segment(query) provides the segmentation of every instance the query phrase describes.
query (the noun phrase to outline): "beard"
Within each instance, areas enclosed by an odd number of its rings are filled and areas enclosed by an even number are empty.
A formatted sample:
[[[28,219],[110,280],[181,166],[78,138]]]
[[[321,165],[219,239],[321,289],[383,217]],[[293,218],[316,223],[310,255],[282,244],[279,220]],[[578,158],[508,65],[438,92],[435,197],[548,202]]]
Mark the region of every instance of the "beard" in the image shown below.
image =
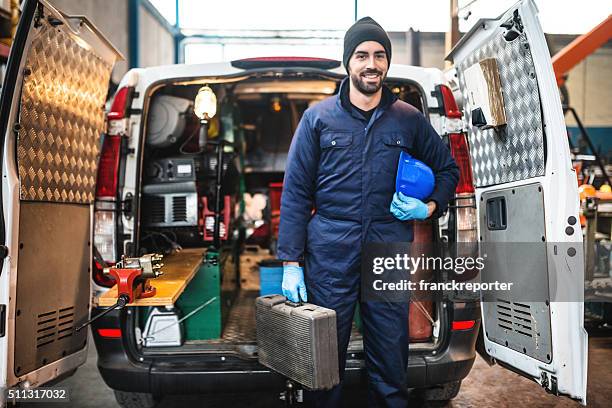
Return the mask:
[[[350,77],[351,81],[355,87],[358,91],[365,95],[370,95],[374,94],[380,90],[383,84],[386,74],[379,70],[366,70],[359,73],[355,73],[351,72]],[[369,74],[379,74],[379,81],[373,84],[366,82],[364,76]]]

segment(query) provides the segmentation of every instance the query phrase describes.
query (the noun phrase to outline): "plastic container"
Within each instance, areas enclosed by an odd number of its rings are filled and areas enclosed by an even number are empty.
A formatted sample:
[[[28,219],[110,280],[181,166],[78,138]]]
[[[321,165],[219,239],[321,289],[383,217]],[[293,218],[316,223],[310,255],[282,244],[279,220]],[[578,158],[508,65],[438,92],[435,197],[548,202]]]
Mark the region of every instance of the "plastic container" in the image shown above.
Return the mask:
[[[427,165],[411,156],[407,153],[402,151],[399,159],[396,180],[396,191],[401,192],[407,196],[423,200],[429,197],[433,191],[435,183],[435,179],[432,171]]]
[[[264,260],[259,263],[260,281],[260,295],[262,296],[274,294],[282,294],[282,284],[283,270],[282,261],[278,260]]]
[[[283,182],[274,182],[268,184],[269,190],[269,200],[270,210],[272,215],[280,215],[281,201]]]
[[[271,217],[270,221],[272,230],[273,237],[278,241],[280,218],[281,199],[282,193],[282,189],[283,183],[281,182],[269,183],[269,195],[270,213]]]

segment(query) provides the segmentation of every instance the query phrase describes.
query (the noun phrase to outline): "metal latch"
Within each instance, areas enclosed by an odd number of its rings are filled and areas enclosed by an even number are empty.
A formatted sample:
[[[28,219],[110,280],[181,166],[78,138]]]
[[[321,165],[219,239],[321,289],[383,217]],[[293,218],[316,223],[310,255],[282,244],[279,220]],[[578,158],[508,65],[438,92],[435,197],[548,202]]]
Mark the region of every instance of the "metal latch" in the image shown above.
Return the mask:
[[[133,214],[133,207],[134,197],[132,193],[128,192],[125,196],[123,200],[121,202],[121,211],[128,220],[132,218]]]

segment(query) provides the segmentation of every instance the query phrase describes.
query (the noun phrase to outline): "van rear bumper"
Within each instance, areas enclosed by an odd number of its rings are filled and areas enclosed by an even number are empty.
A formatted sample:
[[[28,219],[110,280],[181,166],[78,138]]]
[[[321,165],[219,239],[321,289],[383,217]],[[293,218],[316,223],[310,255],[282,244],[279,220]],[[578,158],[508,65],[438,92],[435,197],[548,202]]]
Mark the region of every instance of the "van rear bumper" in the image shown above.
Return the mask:
[[[97,331],[97,327],[109,327],[113,317],[113,311],[92,327],[96,346],[98,351],[98,367],[103,379],[109,387],[122,391],[151,393],[159,395],[176,394],[236,393],[258,391],[283,391],[285,381],[283,377],[271,371],[254,360],[247,360],[225,354],[219,354],[196,356],[177,356],[158,358],[148,357],[141,359],[129,352],[126,336],[119,338],[102,338]],[[480,324],[480,312],[479,303],[474,305],[466,303],[464,307],[453,307],[454,320],[476,320],[474,327],[468,330],[448,331],[441,348],[436,352],[411,352],[409,356],[407,383],[408,388],[422,388],[460,380],[467,376],[475,360],[475,345]],[[367,379],[363,359],[347,359],[344,383],[345,387],[362,386]],[[118,313],[115,313],[114,318],[118,320]]]

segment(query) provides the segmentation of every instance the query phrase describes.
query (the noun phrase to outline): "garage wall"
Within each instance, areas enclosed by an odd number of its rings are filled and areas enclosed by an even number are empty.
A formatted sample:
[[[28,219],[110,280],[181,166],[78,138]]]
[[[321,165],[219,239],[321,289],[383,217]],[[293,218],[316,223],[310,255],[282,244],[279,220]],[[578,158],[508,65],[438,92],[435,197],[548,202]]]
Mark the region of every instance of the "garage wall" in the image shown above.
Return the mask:
[[[93,23],[124,56],[127,60],[129,56],[129,33],[128,0],[51,0],[55,6],[66,13],[76,15],[86,15]],[[174,62],[174,44],[172,35],[151,13],[142,3],[139,7],[139,28],[138,32],[139,40],[139,66],[144,67],[158,65],[170,64]],[[120,61],[116,65],[112,75],[113,82],[118,83],[129,67],[128,61]]]
[[[566,84],[569,96],[570,105],[574,108],[587,131],[595,147],[608,161],[612,161],[612,108],[612,94],[610,90],[612,86],[612,41],[609,42],[573,68],[568,74]],[[557,35],[559,36],[547,36],[552,55],[571,42],[576,36]],[[572,116],[568,114],[566,118],[568,129],[575,143],[578,143],[579,130]]]
[[[603,47],[599,48],[596,52],[580,63],[569,72],[566,83],[570,97],[570,103],[577,111],[583,122],[587,122],[591,126],[597,126],[610,125],[612,120],[612,111],[610,107],[612,103],[612,97],[610,91],[612,84],[612,40]],[[550,36],[549,42],[553,55],[573,40],[575,36]]]
[[[86,15],[93,23],[127,59],[128,53],[128,37],[127,33],[128,21],[128,9],[126,0],[52,0],[52,3],[59,9],[68,14],[77,15]],[[120,61],[116,65],[112,75],[113,82],[118,82],[129,67],[127,61]]]
[[[174,63],[174,41],[173,36],[143,5],[140,5],[139,50],[140,67],[144,67],[170,64]]]
[[[444,33],[438,32],[417,32],[413,34],[418,36],[421,44],[420,61],[420,65],[426,67],[435,67],[440,69],[444,69]],[[410,55],[410,47],[408,43],[408,36],[402,32],[389,32],[392,43],[392,49],[393,51],[392,62],[399,64],[411,64]]]

